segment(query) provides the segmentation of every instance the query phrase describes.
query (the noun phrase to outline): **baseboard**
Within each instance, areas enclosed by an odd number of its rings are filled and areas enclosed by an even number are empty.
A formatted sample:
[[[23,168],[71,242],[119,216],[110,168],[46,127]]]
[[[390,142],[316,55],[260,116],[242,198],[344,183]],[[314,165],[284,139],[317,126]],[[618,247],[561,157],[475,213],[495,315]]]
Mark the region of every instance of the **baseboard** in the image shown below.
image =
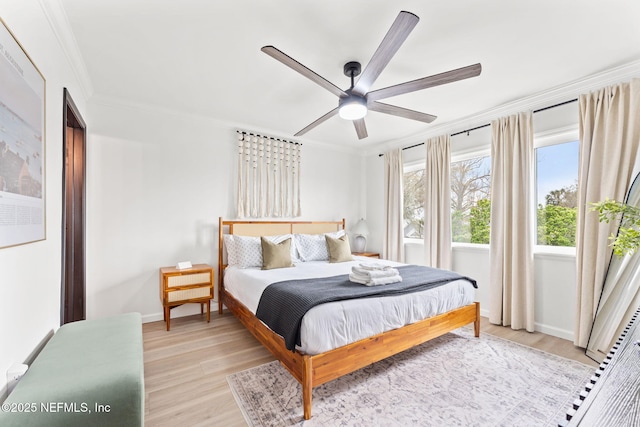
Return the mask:
[[[574,335],[573,331],[570,331],[551,326],[538,323],[535,323],[535,330],[546,334],[571,341],[575,340],[574,339]]]
[[[154,313],[152,314],[143,315],[142,318],[142,323],[149,323],[159,321],[163,321],[164,317],[163,313]]]
[[[26,364],[30,366],[40,353],[49,341],[55,334],[56,330],[51,329],[47,333],[40,341],[38,344],[22,363]]]
[[[191,304],[187,304],[173,308],[171,311],[171,319],[189,316],[197,314],[200,314],[200,305],[196,303]],[[164,312],[156,312],[158,313],[153,313],[142,315],[142,323],[149,323],[159,321],[164,321]],[[216,300],[211,300],[211,309],[212,313],[217,311],[218,304]]]
[[[535,323],[535,331],[547,334],[548,335],[572,341],[574,340],[574,335],[572,331],[570,331],[555,327],[539,323]],[[489,316],[489,310],[480,308],[480,312],[481,316],[488,318]]]

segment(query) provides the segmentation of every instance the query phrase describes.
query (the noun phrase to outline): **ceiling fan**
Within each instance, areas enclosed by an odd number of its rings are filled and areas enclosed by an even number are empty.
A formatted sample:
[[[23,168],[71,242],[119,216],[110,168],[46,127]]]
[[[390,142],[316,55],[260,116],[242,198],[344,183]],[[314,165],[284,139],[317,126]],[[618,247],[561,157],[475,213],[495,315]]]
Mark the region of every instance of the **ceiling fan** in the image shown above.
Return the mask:
[[[343,90],[273,46],[263,46],[262,51],[339,97],[338,106],[322,116],[295,134],[299,137],[337,114],[342,118],[353,121],[358,138],[362,139],[368,136],[364,118],[368,110],[374,111],[429,123],[435,120],[436,116],[380,102],[379,100],[477,76],[482,72],[480,63],[371,91],[371,87],[419,21],[416,15],[405,11],[401,11],[363,71],[359,62],[349,62],[344,65],[344,74],[351,78],[351,88]],[[359,79],[354,84],[354,80],[358,75]]]

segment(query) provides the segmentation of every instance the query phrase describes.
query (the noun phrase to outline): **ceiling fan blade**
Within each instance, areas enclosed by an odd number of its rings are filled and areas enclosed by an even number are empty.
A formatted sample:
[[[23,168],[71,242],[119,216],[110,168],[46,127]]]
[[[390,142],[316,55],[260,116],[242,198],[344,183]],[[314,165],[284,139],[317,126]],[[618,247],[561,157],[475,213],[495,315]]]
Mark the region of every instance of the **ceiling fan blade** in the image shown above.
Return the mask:
[[[317,84],[321,86],[337,96],[342,97],[348,96],[347,93],[327,80],[300,63],[279,50],[273,46],[264,46],[260,50],[265,53],[301,74]]]
[[[364,118],[360,118],[362,119],[353,120],[353,123],[355,127],[357,134],[359,140],[363,139],[367,137],[368,135],[365,123]]]
[[[400,107],[379,102],[368,102],[368,108],[369,110],[397,116],[427,123],[433,122],[437,117],[433,115],[420,112]]]
[[[436,86],[446,84],[480,75],[482,68],[480,63],[472,65],[430,76],[373,91],[367,94],[368,101],[374,101]]]
[[[301,136],[325,121],[330,118],[338,114],[339,108],[340,107],[337,107],[327,113],[304,128],[293,135],[296,136]]]
[[[369,62],[360,76],[352,91],[352,92],[362,96],[367,93],[373,84],[406,39],[415,26],[419,22],[419,17],[409,12],[401,11],[397,17]]]

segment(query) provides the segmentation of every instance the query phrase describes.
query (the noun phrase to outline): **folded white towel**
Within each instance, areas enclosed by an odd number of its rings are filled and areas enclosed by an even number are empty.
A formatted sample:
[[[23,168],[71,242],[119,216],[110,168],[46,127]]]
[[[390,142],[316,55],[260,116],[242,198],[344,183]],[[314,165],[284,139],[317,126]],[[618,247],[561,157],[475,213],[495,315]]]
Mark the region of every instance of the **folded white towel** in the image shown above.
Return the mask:
[[[359,267],[363,269],[372,271],[381,270],[385,270],[390,269],[393,267],[380,263],[373,262],[369,263],[360,263]]]
[[[382,285],[400,282],[402,281],[402,277],[400,275],[396,275],[396,276],[383,277],[377,278],[372,278],[369,283],[368,286],[373,286]]]
[[[349,276],[349,280],[352,282],[362,284],[368,286],[375,286],[401,282],[403,278],[399,275],[392,276],[367,279],[365,279],[360,275],[352,272]]]
[[[368,270],[357,266],[352,266],[352,272],[369,278],[387,277],[399,275],[398,270],[394,268],[390,268],[381,270]]]
[[[353,273],[349,275],[349,280],[352,282],[361,284],[366,285],[370,282],[369,281],[368,279],[364,279],[360,276],[357,275]]]
[[[349,277],[351,278],[349,279],[353,278],[360,282],[367,282],[372,279],[371,278],[370,276],[361,274],[355,271],[352,271]]]

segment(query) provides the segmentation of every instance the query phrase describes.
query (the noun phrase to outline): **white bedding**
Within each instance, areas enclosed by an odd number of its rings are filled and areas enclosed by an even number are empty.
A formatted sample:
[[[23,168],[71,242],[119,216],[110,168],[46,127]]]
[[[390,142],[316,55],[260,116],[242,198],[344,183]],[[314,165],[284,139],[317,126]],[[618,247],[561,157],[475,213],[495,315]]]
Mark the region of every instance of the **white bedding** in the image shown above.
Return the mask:
[[[448,284],[424,291],[388,297],[357,299],[327,303],[312,308],[303,318],[301,328],[301,343],[300,350],[309,354],[317,354],[381,333],[472,303],[475,299],[475,289],[467,280],[457,280]],[[262,292],[269,284],[286,280],[336,276],[349,273],[355,264],[377,262],[395,266],[404,265],[395,262],[354,256],[354,261],[332,264],[325,261],[316,261],[297,263],[295,267],[267,270],[252,268],[241,269],[231,266],[225,270],[224,283],[225,289],[255,314]]]

